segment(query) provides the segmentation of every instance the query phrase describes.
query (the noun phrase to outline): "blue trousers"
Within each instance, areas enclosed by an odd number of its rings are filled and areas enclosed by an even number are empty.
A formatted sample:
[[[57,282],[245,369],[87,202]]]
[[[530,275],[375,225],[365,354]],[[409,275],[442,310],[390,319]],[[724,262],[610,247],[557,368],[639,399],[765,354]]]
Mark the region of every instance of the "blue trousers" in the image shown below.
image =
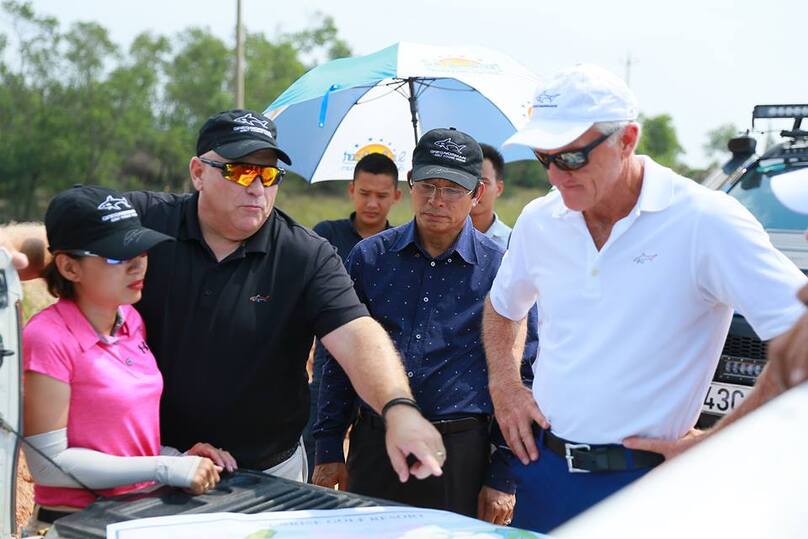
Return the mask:
[[[535,439],[540,450],[540,459],[525,466],[514,455],[509,455],[511,471],[516,483],[516,502],[512,524],[516,527],[546,533],[599,502],[618,490],[646,474],[651,468],[615,471],[584,473],[569,473],[566,460],[542,445],[543,433]]]

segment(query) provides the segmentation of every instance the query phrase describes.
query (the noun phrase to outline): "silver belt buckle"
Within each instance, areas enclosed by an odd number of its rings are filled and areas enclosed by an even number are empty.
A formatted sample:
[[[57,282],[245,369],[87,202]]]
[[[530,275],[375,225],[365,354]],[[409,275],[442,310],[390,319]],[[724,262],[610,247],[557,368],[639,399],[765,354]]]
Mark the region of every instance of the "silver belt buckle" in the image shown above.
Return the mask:
[[[592,448],[587,444],[581,444],[565,443],[565,458],[567,462],[568,470],[571,473],[590,473],[590,471],[588,470],[576,468],[573,463],[574,459],[574,455],[570,454],[572,450],[581,449],[588,451]]]

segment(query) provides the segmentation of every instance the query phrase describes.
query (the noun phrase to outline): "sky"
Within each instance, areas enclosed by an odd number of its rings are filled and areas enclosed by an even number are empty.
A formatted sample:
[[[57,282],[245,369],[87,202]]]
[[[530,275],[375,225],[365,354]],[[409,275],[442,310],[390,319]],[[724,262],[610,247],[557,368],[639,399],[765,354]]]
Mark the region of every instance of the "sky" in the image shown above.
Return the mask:
[[[681,159],[694,168],[708,163],[702,148],[711,129],[730,122],[740,129],[750,128],[753,105],[777,103],[808,103],[808,60],[803,42],[808,11],[808,0],[679,0],[672,2],[617,0],[515,1],[409,0],[405,2],[301,0],[294,1],[242,0],[243,20],[248,32],[264,31],[268,37],[311,27],[316,11],[333,16],[340,36],[348,42],[355,54],[368,54],[401,40],[438,45],[472,45],[488,47],[506,53],[536,73],[545,77],[580,62],[595,63],[627,79],[645,115],[670,114],[685,152]],[[55,16],[65,27],[74,21],[96,21],[109,30],[113,40],[125,47],[143,30],[170,36],[190,26],[204,26],[229,44],[235,41],[236,0],[139,0],[135,2],[113,2],[106,0],[32,0],[36,13]],[[758,122],[756,128],[787,127]]]

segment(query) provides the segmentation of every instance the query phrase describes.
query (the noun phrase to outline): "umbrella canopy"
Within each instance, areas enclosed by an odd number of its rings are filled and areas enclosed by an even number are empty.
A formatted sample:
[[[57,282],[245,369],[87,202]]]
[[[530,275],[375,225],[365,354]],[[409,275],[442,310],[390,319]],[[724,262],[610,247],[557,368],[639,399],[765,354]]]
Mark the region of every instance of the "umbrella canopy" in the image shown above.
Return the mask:
[[[316,67],[297,80],[266,109],[265,114],[277,123],[280,146],[291,156],[294,164],[290,169],[312,182],[336,179],[351,179],[355,163],[368,153],[384,153],[393,159],[401,170],[409,170],[412,151],[419,135],[433,128],[454,127],[471,135],[480,142],[498,146],[528,120],[533,92],[541,79],[505,54],[479,47],[444,47],[401,42],[369,55],[335,60]],[[506,161],[534,158],[527,148],[509,145],[503,152]]]

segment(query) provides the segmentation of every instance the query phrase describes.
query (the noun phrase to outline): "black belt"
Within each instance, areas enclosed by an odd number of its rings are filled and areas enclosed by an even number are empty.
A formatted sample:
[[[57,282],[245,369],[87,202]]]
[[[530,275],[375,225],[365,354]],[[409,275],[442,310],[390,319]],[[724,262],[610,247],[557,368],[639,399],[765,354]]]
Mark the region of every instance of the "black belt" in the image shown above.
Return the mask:
[[[614,445],[610,444],[600,445],[573,443],[558,437],[549,431],[544,431],[544,445],[558,455],[566,459],[569,471],[576,472],[620,471],[655,467],[664,461],[664,457],[660,454],[641,450],[632,450],[620,445]]]
[[[487,425],[490,421],[490,416],[484,415],[471,415],[456,418],[437,420],[430,420],[433,426],[442,434],[451,434],[466,431],[483,425]],[[368,412],[361,408],[359,409],[359,420],[368,422],[371,428],[378,430],[385,430],[384,420],[376,414]]]
[[[39,507],[37,511],[36,518],[39,521],[46,523],[53,524],[57,519],[65,517],[75,513],[70,511],[63,511],[48,509],[43,507]]]
[[[258,460],[253,466],[256,470],[267,470],[289,459],[294,454],[298,447],[298,443],[289,448],[267,456]]]

